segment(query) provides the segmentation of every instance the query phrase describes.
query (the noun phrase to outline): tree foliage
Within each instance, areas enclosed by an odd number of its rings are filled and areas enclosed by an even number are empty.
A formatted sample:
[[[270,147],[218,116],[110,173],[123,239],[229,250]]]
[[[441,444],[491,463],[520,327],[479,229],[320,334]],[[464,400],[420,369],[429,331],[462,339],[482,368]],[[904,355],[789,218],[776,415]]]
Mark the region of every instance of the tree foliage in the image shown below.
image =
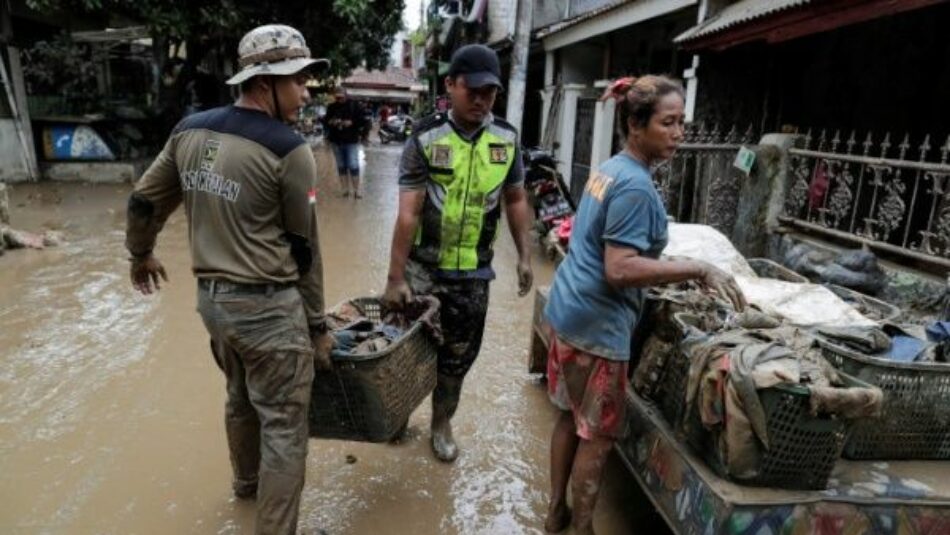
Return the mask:
[[[286,23],[298,28],[304,35],[313,54],[331,59],[334,73],[345,74],[365,61],[369,68],[382,68],[387,64],[395,33],[401,29],[404,0],[258,0],[253,2],[240,0],[27,0],[27,6],[42,12],[64,11],[94,13],[116,13],[141,22],[149,27],[151,33],[159,42],[188,43],[190,53],[200,56],[202,47],[194,44],[213,42],[223,43],[223,48],[235,56],[239,38],[255,26],[270,23]],[[189,57],[189,61],[200,61],[200,57]]]

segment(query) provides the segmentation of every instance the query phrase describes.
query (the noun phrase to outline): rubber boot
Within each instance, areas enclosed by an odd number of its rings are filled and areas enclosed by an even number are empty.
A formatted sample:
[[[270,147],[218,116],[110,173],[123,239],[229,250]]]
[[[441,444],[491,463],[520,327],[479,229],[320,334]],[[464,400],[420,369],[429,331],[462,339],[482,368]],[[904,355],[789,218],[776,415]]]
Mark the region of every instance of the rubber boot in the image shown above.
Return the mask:
[[[454,415],[458,406],[463,382],[463,378],[446,376],[439,373],[436,387],[432,396],[431,447],[436,458],[444,462],[452,462],[458,457],[458,449],[453,436],[451,424],[451,419]]]
[[[359,174],[351,177],[353,188],[354,197],[357,199],[362,199],[362,194],[360,188],[360,184],[361,178],[360,180]]]

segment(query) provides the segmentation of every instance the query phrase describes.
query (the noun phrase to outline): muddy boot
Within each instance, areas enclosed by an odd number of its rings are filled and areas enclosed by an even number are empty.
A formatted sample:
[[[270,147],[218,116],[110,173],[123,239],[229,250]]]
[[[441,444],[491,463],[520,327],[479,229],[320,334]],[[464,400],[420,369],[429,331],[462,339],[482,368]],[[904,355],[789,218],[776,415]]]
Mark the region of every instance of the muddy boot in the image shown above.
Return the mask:
[[[431,444],[433,452],[437,459],[444,462],[452,462],[458,457],[458,449],[452,433],[451,420],[455,413],[458,405],[463,379],[440,374],[432,397],[433,409],[431,428]]]

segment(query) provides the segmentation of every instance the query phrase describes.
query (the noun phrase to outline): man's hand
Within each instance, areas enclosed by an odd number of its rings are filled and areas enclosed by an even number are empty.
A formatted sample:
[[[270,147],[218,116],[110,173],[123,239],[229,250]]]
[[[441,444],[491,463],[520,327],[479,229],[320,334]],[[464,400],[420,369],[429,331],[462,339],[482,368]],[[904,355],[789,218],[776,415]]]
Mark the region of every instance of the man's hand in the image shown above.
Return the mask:
[[[517,268],[519,291],[518,293],[519,297],[523,297],[528,294],[533,284],[533,272],[529,260],[519,261]]]
[[[744,296],[741,290],[732,276],[724,271],[708,263],[703,263],[702,270],[702,277],[698,280],[704,286],[717,292],[721,297],[729,300],[732,304],[736,311],[740,312],[745,309],[747,304]]]
[[[385,305],[395,310],[402,310],[412,299],[412,292],[407,282],[404,279],[400,280],[388,280],[382,299]]]
[[[334,339],[329,332],[320,332],[312,336],[314,366],[316,369],[326,371],[332,368],[331,352],[334,346]]]
[[[130,279],[134,289],[140,292],[144,295],[149,295],[156,291],[160,290],[160,279],[166,282],[169,280],[165,269],[156,257],[149,253],[148,255],[140,257],[134,257],[131,259],[130,274]]]

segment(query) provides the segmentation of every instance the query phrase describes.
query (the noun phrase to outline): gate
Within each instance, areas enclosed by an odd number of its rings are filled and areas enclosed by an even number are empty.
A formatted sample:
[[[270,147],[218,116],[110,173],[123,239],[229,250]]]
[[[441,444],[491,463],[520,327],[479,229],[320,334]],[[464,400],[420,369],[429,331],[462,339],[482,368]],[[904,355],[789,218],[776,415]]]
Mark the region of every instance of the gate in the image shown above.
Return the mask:
[[[676,221],[707,224],[716,228],[727,236],[731,235],[736,221],[741,173],[732,164],[740,147],[752,142],[754,134],[751,126],[741,135],[734,125],[728,132],[721,131],[718,125],[708,129],[701,123],[687,126],[685,138],[672,159],[660,166],[654,173],[654,180],[668,212]]]
[[[591,98],[579,97],[577,101],[577,111],[575,125],[575,135],[574,139],[570,186],[570,192],[575,204],[579,203],[591,170],[590,164],[592,153],[594,121],[597,98]]]

